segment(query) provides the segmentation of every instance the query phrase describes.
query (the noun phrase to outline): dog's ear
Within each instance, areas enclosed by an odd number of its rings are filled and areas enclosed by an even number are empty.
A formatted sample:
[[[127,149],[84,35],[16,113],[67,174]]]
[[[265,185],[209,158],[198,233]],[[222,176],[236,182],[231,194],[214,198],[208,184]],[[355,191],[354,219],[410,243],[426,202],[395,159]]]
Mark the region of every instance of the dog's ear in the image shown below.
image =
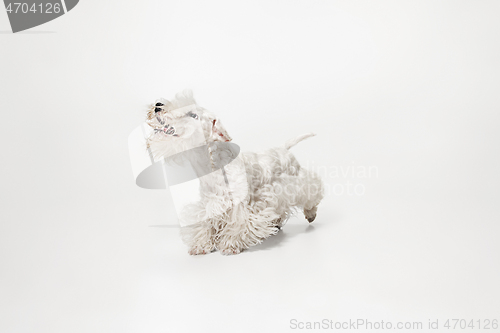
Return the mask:
[[[182,106],[192,104],[196,104],[196,102],[193,96],[193,93],[191,89],[184,89],[183,91],[178,93],[175,96],[175,100],[179,104],[174,106],[178,108]]]
[[[212,123],[212,131],[211,138],[213,141],[217,141],[228,142],[232,140],[232,138],[231,138],[222,124],[217,118],[213,118],[211,119],[210,119]]]

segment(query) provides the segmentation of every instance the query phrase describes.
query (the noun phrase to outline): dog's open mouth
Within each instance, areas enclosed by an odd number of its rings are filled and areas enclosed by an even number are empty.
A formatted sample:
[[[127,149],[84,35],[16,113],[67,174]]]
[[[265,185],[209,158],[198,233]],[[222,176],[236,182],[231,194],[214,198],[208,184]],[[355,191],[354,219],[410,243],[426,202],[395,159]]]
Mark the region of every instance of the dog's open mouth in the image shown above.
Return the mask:
[[[221,141],[227,142],[232,140],[231,138],[222,126],[217,126],[217,120],[215,119],[214,118],[212,126],[212,130],[215,135],[219,136]]]

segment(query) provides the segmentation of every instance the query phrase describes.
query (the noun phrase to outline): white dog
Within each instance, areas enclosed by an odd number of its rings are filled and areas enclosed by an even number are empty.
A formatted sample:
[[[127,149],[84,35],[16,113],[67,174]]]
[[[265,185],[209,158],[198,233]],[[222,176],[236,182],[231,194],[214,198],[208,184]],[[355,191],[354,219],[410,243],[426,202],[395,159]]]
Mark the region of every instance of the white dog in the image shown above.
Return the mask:
[[[182,238],[189,246],[189,253],[193,255],[209,253],[217,249],[223,254],[237,254],[278,232],[296,208],[302,209],[307,220],[311,222],[315,219],[317,207],[323,196],[323,185],[321,179],[313,172],[303,169],[289,150],[293,145],[315,134],[305,134],[289,141],[282,147],[271,149],[261,153],[246,152],[238,154],[237,146],[229,142],[231,138],[214,114],[197,105],[190,90],[176,95],[175,99],[171,101],[161,100],[150,107],[147,116],[147,123],[155,129],[147,140],[147,144],[156,159],[165,157],[172,163],[190,163],[200,180],[200,201],[190,204],[183,209],[180,218],[186,226],[181,229]]]

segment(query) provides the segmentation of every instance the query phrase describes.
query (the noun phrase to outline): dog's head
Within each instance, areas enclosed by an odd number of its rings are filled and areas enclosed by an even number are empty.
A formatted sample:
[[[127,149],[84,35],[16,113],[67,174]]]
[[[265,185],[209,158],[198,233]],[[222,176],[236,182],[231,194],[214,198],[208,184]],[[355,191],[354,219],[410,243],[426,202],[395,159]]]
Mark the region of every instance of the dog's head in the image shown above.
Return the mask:
[[[155,158],[167,157],[203,145],[218,141],[223,142],[231,141],[231,138],[217,117],[212,113],[196,104],[191,91],[185,91],[176,95],[174,100],[170,101],[160,99],[149,108],[146,123],[153,128],[153,131],[147,140],[148,147],[150,147]]]

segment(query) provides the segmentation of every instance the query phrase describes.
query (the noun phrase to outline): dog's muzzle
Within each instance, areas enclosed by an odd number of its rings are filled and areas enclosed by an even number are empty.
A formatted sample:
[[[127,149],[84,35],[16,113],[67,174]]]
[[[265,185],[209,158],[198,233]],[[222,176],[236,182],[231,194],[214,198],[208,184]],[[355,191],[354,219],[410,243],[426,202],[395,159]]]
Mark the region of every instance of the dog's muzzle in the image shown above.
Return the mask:
[[[168,124],[163,127],[164,128],[159,129],[155,129],[155,132],[159,132],[163,133],[167,135],[175,136],[179,136],[178,135],[174,133],[176,133],[175,127]]]

